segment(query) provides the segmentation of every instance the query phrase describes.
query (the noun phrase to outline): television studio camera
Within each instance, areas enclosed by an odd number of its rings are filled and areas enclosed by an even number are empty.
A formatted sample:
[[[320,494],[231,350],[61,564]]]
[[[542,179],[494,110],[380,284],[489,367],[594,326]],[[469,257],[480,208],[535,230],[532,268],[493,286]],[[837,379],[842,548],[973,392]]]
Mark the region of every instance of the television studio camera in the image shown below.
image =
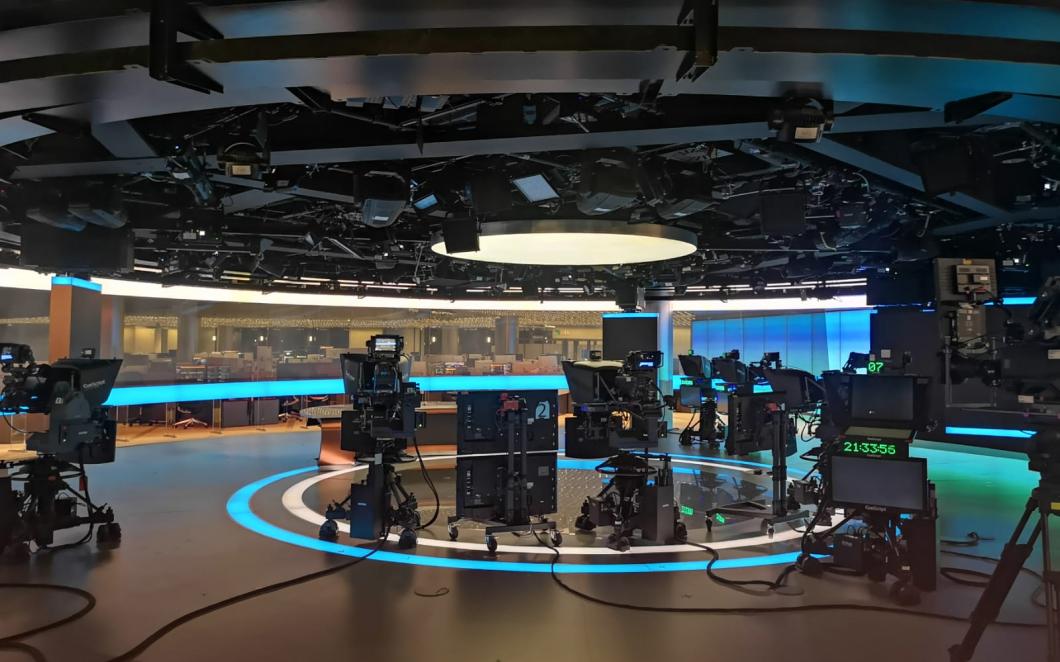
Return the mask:
[[[326,511],[327,518],[320,531],[321,539],[336,540],[338,531],[336,520],[349,520],[351,538],[376,539],[386,536],[391,528],[400,527],[399,547],[408,549],[415,546],[421,522],[416,496],[404,488],[394,464],[414,460],[403,454],[410,439],[415,443],[416,430],[424,427],[424,414],[416,410],[422,402],[419,387],[408,379],[410,364],[403,352],[405,339],[397,335],[373,335],[367,343],[367,354],[342,354],[341,361],[344,389],[351,403],[341,414],[341,449],[354,453],[358,460],[369,460],[367,478],[351,485],[350,495],[341,502],[331,504]]]
[[[563,367],[573,403],[573,416],[565,421],[566,456],[576,458],[608,458],[595,469],[608,480],[599,493],[586,499],[574,527],[580,531],[591,531],[600,526],[614,527],[607,540],[608,546],[619,551],[629,550],[631,538],[638,529],[643,539],[672,543],[687,540],[687,532],[675,506],[673,474],[668,455],[652,456],[649,451],[667,431],[663,416],[666,401],[661,399],[656,380],[663,358],[662,351],[631,351],[624,361],[605,361],[596,352],[586,361],[563,361]],[[652,465],[650,459],[661,459],[661,466]]]
[[[692,412],[693,417],[679,435],[679,445],[690,446],[696,443],[706,444],[710,449],[719,449],[721,439],[725,434],[724,422],[718,413],[718,404],[717,393],[714,387],[712,366],[701,356],[692,354],[678,356],[684,377],[691,383],[681,384],[676,394],[677,401]]]
[[[55,531],[89,525],[88,533],[75,544],[88,541],[95,529],[97,545],[114,546],[120,543],[121,530],[110,507],[93,503],[89,494],[85,465],[114,462],[117,424],[107,417],[103,404],[109,396],[121,365],[121,359],[96,360],[88,350],[83,358],[66,358],[50,364],[36,363],[29,345],[0,343],[0,369],[3,375],[3,388],[0,392],[0,416],[11,429],[20,432],[11,420],[18,414],[43,414],[49,417],[48,430],[28,433],[26,449],[38,453],[36,458],[18,462],[0,462],[0,551],[10,558],[26,558],[31,541],[41,548],[52,547]],[[79,483],[76,490],[69,482],[76,479]],[[14,489],[17,483],[22,483],[22,490]]]
[[[949,650],[952,662],[968,662],[986,628],[995,621],[1006,598],[1037,543],[1041,538],[1046,600],[1048,662],[1060,662],[1060,625],[1057,614],[1060,576],[1050,534],[1056,535],[1060,498],[1060,316],[1060,276],[1047,277],[1022,321],[999,298],[994,260],[968,259],[937,259],[935,264],[937,307],[944,312],[942,366],[947,410],[959,409],[973,412],[994,422],[1033,432],[1026,445],[1030,470],[1039,473],[1039,485],[1031,491],[1023,513],[1002,552],[1000,560],[971,615],[971,624],[963,640]],[[989,403],[955,403],[952,386],[977,378],[991,390]],[[1002,333],[989,334],[986,305],[1000,306],[1006,317]]]
[[[820,447],[803,456],[816,461],[809,474],[791,483],[788,494],[790,502],[817,507],[803,540],[799,568],[805,575],[818,576],[832,569],[882,582],[892,575],[897,578],[890,588],[891,598],[900,605],[918,604],[921,591],[934,591],[937,586],[937,506],[934,487],[928,480],[926,460],[908,456],[917,433],[933,430],[935,424],[929,418],[932,379],[904,373],[904,364],[890,367],[872,355],[852,354],[843,371],[826,371],[819,382],[825,393],[814,434],[822,441]],[[839,532],[838,527],[820,533],[811,530],[818,525],[830,526],[835,508],[843,508],[844,522],[857,518],[864,526]],[[815,559],[811,554],[832,555],[830,565]],[[870,366],[867,374],[855,374],[856,368]]]

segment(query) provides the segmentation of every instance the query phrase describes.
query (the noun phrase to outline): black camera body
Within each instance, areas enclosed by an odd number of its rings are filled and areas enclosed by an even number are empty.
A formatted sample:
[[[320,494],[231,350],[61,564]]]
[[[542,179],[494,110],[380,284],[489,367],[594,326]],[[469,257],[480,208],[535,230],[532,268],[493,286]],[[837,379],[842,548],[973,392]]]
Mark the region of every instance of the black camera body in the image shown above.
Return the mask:
[[[0,393],[0,412],[5,414],[36,413],[49,414],[49,430],[42,432],[34,432],[27,438],[27,450],[62,461],[83,464],[113,463],[115,457],[116,423],[107,417],[104,405],[115,383],[122,361],[118,359],[62,359],[50,365],[35,363],[29,346],[0,343],[0,368],[3,372],[3,389]]]
[[[580,458],[597,458],[610,456],[620,449],[656,447],[665,430],[661,422],[665,404],[660,398],[656,381],[658,368],[662,365],[663,353],[656,350],[632,351],[623,362],[596,360],[573,362],[564,360],[563,367],[574,404],[572,417],[566,420],[566,456]]]
[[[385,445],[385,450],[400,451],[407,447],[407,443],[424,424],[423,414],[416,412],[422,400],[419,386],[407,379],[408,361],[402,356],[403,337],[391,335],[377,335],[368,340],[368,354],[343,354],[341,363],[345,390],[350,399],[350,409],[341,414],[341,449],[363,456],[374,455]]]
[[[0,553],[13,558],[26,558],[31,541],[41,548],[53,545],[55,531],[86,525],[95,526],[97,544],[111,546],[120,543],[121,531],[111,508],[94,504],[89,497],[84,465],[114,462],[117,424],[107,417],[104,405],[116,380],[122,361],[89,358],[63,359],[50,364],[36,364],[30,347],[0,342],[0,369],[3,373],[0,414],[12,429],[11,416],[17,414],[45,414],[49,416],[49,430],[29,434],[26,448],[37,453],[38,457],[15,463],[0,463]]]

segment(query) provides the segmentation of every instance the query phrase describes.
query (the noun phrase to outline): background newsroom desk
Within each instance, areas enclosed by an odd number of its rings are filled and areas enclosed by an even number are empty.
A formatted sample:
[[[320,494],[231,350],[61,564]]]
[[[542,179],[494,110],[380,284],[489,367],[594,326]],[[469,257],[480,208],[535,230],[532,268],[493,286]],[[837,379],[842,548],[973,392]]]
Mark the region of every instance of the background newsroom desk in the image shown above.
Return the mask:
[[[341,450],[340,444],[341,430],[341,413],[349,409],[349,405],[327,405],[302,409],[301,414],[307,426],[318,425],[321,429],[321,438],[320,449],[317,461],[319,465],[349,464],[355,461],[354,453]],[[456,402],[424,402],[418,409],[426,414],[426,427],[417,433],[417,441],[420,446],[441,445],[456,445]]]

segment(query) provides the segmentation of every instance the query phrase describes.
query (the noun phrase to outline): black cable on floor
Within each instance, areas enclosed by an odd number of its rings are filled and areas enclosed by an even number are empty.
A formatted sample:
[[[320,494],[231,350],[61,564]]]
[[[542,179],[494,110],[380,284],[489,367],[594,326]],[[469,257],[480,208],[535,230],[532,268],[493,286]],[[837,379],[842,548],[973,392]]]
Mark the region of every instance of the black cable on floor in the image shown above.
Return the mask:
[[[560,556],[559,549],[542,540],[535,530],[534,534],[540,544],[553,551],[555,555],[550,565],[550,576],[559,587],[575,596],[600,605],[636,611],[660,613],[691,613],[725,615],[745,615],[843,610],[890,613],[952,622],[969,623],[968,618],[958,616],[890,607],[858,604],[830,603],[811,605],[800,605],[781,607],[740,607],[736,608],[708,607],[665,607],[642,605],[613,601],[583,593],[563,582],[555,571],[555,566]],[[1034,629],[1045,628],[1045,624],[1039,624],[995,621],[995,625],[1009,627]]]
[[[718,575],[713,571],[713,567],[720,559],[720,554],[714,549],[706,545],[685,541],[688,545],[702,549],[711,555],[711,560],[707,563],[706,574],[714,582],[727,587],[740,588],[759,586],[771,591],[775,591],[786,586],[787,577],[798,568],[793,564],[785,567],[776,580],[733,580]]]
[[[973,531],[968,533],[964,539],[952,539],[940,538],[939,542],[944,545],[970,547],[977,546],[980,541],[990,541],[995,539],[993,538],[980,536],[977,532]]]
[[[388,529],[373,549],[364,556],[348,562],[255,589],[211,604],[187,613],[162,626],[130,650],[110,660],[110,662],[127,662],[135,659],[155,643],[180,626],[198,618],[232,605],[264,595],[340,572],[364,561],[383,548],[389,534]]]
[[[960,585],[974,587],[985,588],[988,584],[991,574],[975,570],[956,567],[940,567],[939,572],[942,576]],[[962,576],[967,576],[979,578],[981,580],[971,580],[963,578]]]
[[[20,589],[50,591],[70,594],[81,598],[85,603],[82,608],[70,615],[59,620],[18,633],[0,638],[0,644],[7,644],[14,643],[18,640],[48,631],[63,626],[84,616],[96,606],[96,599],[94,595],[86,590],[71,586],[57,584],[35,583],[0,583],[0,589]]]
[[[438,518],[440,511],[440,499],[439,494],[426,467],[420,450],[417,441],[413,435],[413,442],[416,453],[416,457],[419,463],[423,477],[434,497],[435,503],[435,509],[433,514],[429,521],[417,527],[418,530],[422,530],[432,525]]]
[[[41,651],[35,647],[21,642],[13,641],[0,642],[0,650],[6,649],[19,651],[24,653],[36,662],[47,662],[47,659]]]

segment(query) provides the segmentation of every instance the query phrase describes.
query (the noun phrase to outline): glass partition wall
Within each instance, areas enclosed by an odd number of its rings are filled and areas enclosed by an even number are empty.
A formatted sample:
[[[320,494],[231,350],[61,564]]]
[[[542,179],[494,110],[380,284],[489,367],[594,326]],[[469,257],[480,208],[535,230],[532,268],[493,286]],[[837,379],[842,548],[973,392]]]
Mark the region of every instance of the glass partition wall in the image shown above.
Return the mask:
[[[116,315],[122,325],[112,352],[124,360],[118,386],[128,386],[182,383],[285,380],[338,378],[340,353],[363,351],[370,336],[382,333],[403,335],[415,376],[476,375],[559,375],[561,360],[587,358],[590,351],[602,349],[602,320],[599,312],[353,308],[245,303],[216,303],[130,297],[112,297]],[[749,360],[757,360],[765,351],[779,351],[787,365],[816,372],[841,367],[849,351],[868,351],[869,310],[742,312],[674,312],[674,354],[693,352],[709,357],[737,348]],[[41,359],[48,355],[49,291],[0,288],[0,341],[30,344]]]

